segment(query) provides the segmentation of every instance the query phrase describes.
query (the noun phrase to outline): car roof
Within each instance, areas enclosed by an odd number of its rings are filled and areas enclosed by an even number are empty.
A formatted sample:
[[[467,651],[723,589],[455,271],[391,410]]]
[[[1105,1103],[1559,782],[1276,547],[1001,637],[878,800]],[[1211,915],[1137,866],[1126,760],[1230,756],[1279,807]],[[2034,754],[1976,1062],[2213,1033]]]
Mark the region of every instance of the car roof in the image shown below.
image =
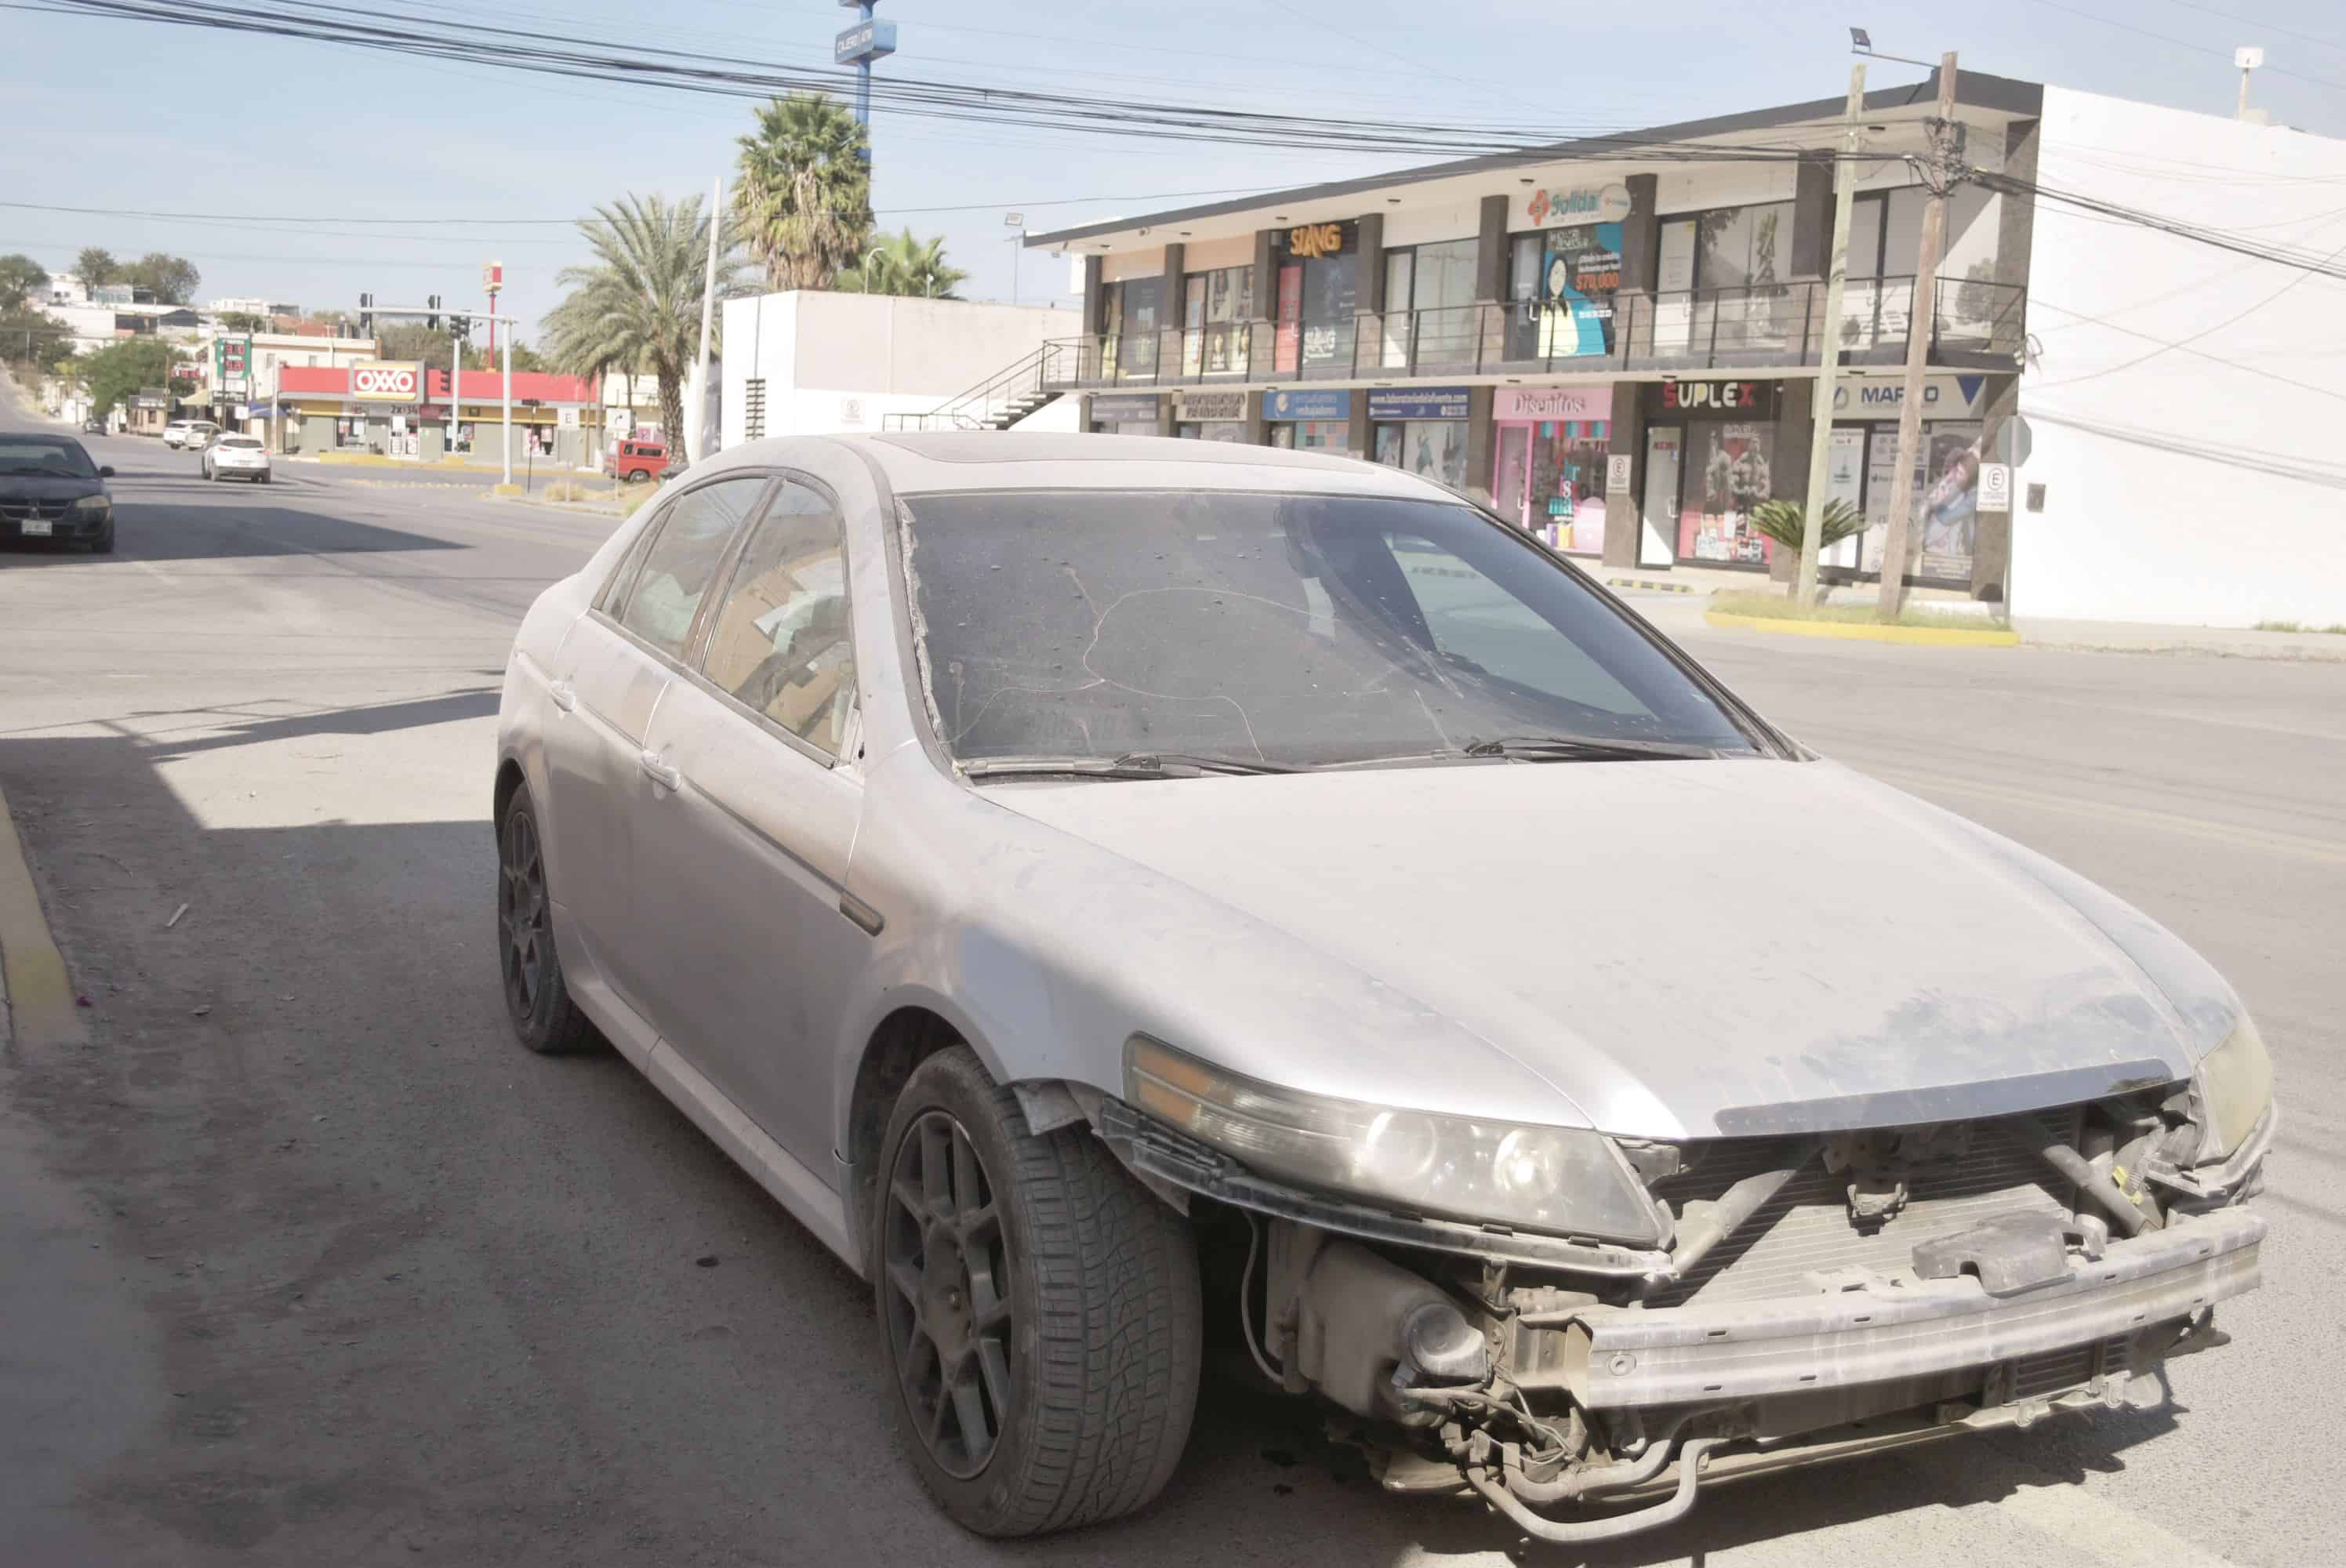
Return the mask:
[[[1424,479],[1357,458],[1219,442],[1160,437],[1062,433],[954,432],[771,438],[729,449],[712,460],[708,468],[790,463],[791,453],[813,444],[856,448],[877,463],[898,494],[1027,489],[1202,489],[1300,491],[1455,501],[1454,494]]]

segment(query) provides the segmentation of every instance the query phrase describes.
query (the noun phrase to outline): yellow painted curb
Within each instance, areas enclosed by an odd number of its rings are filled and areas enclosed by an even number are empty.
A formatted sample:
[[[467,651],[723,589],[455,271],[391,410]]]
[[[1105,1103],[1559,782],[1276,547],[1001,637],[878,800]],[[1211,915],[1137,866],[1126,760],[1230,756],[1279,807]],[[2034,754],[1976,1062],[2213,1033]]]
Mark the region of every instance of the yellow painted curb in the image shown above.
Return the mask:
[[[40,906],[38,896],[5,799],[0,795],[0,972],[5,974],[4,998],[17,1044],[39,1046],[83,1043],[87,1038],[69,976]]]
[[[524,486],[502,483],[491,487],[492,494],[500,496],[516,496],[524,494]]]
[[[1768,618],[1706,610],[1705,619],[1710,626],[1819,637],[1941,647],[2015,647],[2021,642],[2017,633],[2008,629],[1972,629]]]

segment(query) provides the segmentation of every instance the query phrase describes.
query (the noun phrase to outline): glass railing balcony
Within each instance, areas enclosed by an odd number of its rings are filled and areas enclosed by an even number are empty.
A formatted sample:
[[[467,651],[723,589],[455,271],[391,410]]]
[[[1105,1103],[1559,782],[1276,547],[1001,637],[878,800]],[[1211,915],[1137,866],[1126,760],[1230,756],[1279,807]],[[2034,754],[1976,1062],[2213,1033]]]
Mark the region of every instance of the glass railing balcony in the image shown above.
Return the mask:
[[[1042,370],[1054,390],[1398,378],[1642,370],[1751,372],[1819,364],[1823,351],[1825,282],[1807,280],[1680,291],[1622,291],[1599,306],[1515,301],[1365,314],[1329,322],[1250,322],[1057,341]],[[1988,370],[2017,367],[2023,345],[2025,294],[2021,285],[1945,277],[1939,287],[1929,360],[1934,364]],[[1902,363],[1913,312],[1914,280],[1910,277],[1848,280],[1842,298],[1841,362],[1847,366]]]

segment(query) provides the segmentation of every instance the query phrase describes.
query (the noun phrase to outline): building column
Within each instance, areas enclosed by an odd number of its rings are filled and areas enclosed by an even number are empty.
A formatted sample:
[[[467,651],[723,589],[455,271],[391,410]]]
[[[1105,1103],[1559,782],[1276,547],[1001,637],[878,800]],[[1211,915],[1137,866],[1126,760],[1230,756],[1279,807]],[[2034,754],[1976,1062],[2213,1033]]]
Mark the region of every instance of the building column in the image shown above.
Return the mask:
[[[1260,447],[1268,445],[1268,423],[1264,417],[1262,392],[1250,391],[1244,394],[1245,443]]]
[[[1186,344],[1185,273],[1187,247],[1178,240],[1164,246],[1160,275],[1160,322],[1158,349],[1158,379],[1161,384],[1179,373]],[[1172,434],[1170,396],[1163,399],[1159,423],[1165,434]],[[1169,342],[1172,350],[1169,359],[1166,351]]]
[[[1096,336],[1101,330],[1104,304],[1104,292],[1102,258],[1095,253],[1083,256],[1083,280],[1082,336]]]
[[[1607,463],[1606,514],[1603,563],[1606,568],[1634,568],[1637,565],[1641,531],[1641,498],[1644,428],[1642,382],[1623,381],[1613,383],[1611,413],[1608,427],[1608,457],[1627,454],[1630,458],[1630,488],[1614,492],[1609,484],[1613,463]],[[1625,288],[1627,283],[1627,257],[1625,250]],[[1633,203],[1635,180],[1653,177],[1632,177]],[[1629,231],[1625,229],[1625,248]]]
[[[1273,334],[1269,326],[1277,311],[1278,255],[1273,246],[1274,230],[1263,228],[1254,234],[1252,316],[1248,325],[1250,374],[1257,377],[1269,373],[1273,361]]]
[[[1772,431],[1773,448],[1770,458],[1770,498],[1805,504],[1817,382],[1804,378],[1778,382],[1778,412]],[[1773,549],[1769,572],[1772,581],[1789,584],[1797,580],[1798,554],[1790,550]]]
[[[1623,223],[1621,291],[1651,291],[1658,280],[1658,217],[1657,212],[1658,176],[1650,173],[1631,175],[1624,181],[1631,200],[1630,217]]]
[[[1088,393],[1079,392],[1072,394],[1076,408],[1076,431],[1080,433],[1089,433],[1092,423],[1091,412],[1092,396]]]
[[[1159,394],[1158,400],[1157,434],[1169,438],[1178,435],[1178,419],[1176,401],[1169,390]]]
[[[1382,263],[1382,212],[1362,214],[1356,221],[1356,243],[1360,286],[1357,291],[1352,363],[1356,372],[1362,372],[1377,363],[1374,347],[1381,340],[1382,319],[1386,308],[1384,270]]]
[[[1351,399],[1348,423],[1348,441],[1353,456],[1373,461],[1373,436],[1368,415],[1368,400],[1366,388],[1353,388],[1350,394]]]
[[[1478,504],[1496,511],[1491,484],[1494,457],[1494,388],[1486,384],[1469,387],[1467,463],[1467,495]]]
[[[1799,155],[1788,277],[1796,280],[1822,279],[1829,269],[1833,210],[1833,154],[1810,150]]]
[[[2009,605],[2014,514],[1976,512],[1971,589],[1974,599]],[[2017,511],[2021,486],[2017,484],[2022,427],[2017,412],[2020,378],[2016,375],[1994,376],[1984,406],[1981,461],[2013,464],[2015,478],[2012,505]]]

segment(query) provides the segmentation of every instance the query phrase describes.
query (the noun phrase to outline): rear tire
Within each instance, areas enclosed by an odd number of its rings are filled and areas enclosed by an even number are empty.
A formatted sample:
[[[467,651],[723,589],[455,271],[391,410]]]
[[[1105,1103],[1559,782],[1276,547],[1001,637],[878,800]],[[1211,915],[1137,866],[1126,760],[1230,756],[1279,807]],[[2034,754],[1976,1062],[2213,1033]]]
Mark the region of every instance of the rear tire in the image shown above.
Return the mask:
[[[587,1051],[600,1045],[602,1037],[572,1000],[550,929],[550,901],[534,805],[525,785],[515,792],[497,825],[500,873],[496,901],[499,965],[509,1020],[523,1045],[540,1054],[564,1054]]]
[[[1024,1536],[1114,1519],[1150,1502],[1178,1467],[1191,1423],[1204,1336],[1195,1245],[1186,1221],[1134,1181],[1084,1125],[1032,1135],[1015,1093],[994,1083],[966,1045],[931,1055],[914,1072],[889,1116],[868,1240],[883,1359],[903,1437],[923,1484],[951,1519],[983,1536]]]

